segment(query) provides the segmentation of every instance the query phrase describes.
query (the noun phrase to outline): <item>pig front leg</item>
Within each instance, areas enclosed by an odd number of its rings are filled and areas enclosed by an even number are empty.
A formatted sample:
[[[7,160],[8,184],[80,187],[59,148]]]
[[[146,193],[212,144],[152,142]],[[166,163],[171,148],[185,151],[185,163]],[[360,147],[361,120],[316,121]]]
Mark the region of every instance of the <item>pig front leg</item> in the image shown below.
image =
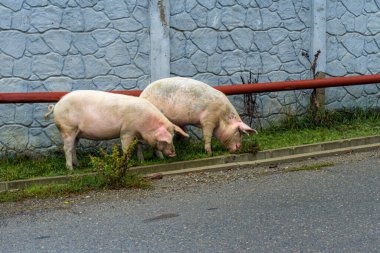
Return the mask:
[[[144,158],[143,154],[142,143],[138,143],[137,146],[137,157],[140,162],[144,162]],[[154,149],[154,153],[156,157],[160,159],[164,159],[164,156],[162,152],[156,149]]]
[[[156,157],[160,159],[164,159],[163,153],[160,151],[155,149],[154,152]]]
[[[210,155],[212,154],[211,143],[211,141],[213,133],[214,126],[210,124],[207,124],[202,127],[204,142],[205,142],[204,147],[206,152]]]
[[[135,137],[135,136],[127,134],[125,134],[120,137],[122,146],[122,149],[124,153],[127,153],[129,148]]]
[[[122,149],[124,153],[127,153],[129,148],[131,144],[135,138],[135,136],[133,135],[125,134],[120,137],[122,145]],[[144,159],[142,151],[142,145],[139,141],[136,148],[137,156],[137,157],[140,162],[144,162]]]
[[[142,144],[139,142],[137,145],[137,157],[139,162],[144,162],[143,150],[142,149]]]

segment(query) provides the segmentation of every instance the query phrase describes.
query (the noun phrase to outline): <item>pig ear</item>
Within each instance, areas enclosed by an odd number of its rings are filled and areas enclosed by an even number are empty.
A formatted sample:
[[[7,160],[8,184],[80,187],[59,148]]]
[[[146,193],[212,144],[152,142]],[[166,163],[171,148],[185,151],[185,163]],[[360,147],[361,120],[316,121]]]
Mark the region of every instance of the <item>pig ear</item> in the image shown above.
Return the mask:
[[[173,124],[174,128],[174,130],[177,134],[178,133],[187,138],[189,138],[189,135],[178,126]]]
[[[256,130],[249,127],[249,126],[242,122],[240,122],[238,126],[238,128],[240,132],[248,135],[252,135],[257,134],[257,131]]]
[[[171,143],[172,139],[172,137],[168,130],[164,127],[161,127],[157,129],[155,133],[156,140],[162,142]]]

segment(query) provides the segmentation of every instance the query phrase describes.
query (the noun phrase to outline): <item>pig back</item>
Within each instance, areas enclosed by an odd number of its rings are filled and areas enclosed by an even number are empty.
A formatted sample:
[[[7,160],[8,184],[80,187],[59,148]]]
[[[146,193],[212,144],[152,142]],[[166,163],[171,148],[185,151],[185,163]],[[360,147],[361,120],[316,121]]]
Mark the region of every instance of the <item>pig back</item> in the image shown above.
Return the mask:
[[[221,92],[202,82],[189,78],[173,77],[159,80],[147,86],[140,96],[148,100],[158,108],[172,122],[179,125],[185,125],[190,124],[195,125],[199,125],[201,118],[211,114],[215,117],[218,118],[225,114],[227,110],[231,111],[231,106],[233,111],[236,111],[231,104],[225,95]]]
[[[55,105],[54,112],[55,121],[58,127],[77,128],[84,137],[92,139],[106,139],[118,137],[121,130],[127,130],[133,132],[141,132],[138,130],[147,125],[146,122],[155,122],[155,120],[161,113],[149,102],[141,98],[99,91],[80,90],[72,92],[66,95]]]

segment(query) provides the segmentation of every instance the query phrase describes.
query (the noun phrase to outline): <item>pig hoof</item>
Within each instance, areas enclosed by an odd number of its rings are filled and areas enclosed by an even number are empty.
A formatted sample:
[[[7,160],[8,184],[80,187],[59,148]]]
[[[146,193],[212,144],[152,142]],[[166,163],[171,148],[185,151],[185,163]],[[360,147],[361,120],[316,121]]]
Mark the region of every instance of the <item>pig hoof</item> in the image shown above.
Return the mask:
[[[155,153],[156,157],[162,160],[163,158],[164,160],[164,157],[161,151],[157,151],[156,149]]]

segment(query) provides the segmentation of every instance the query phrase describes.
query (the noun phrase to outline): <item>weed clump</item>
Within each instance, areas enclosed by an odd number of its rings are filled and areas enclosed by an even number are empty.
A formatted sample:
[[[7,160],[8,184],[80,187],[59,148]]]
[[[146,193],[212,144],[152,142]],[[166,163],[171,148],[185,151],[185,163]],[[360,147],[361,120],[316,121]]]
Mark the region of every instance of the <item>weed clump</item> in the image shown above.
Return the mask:
[[[15,201],[33,197],[44,198],[63,196],[68,196],[93,190],[104,189],[138,188],[149,188],[151,185],[149,181],[138,174],[130,171],[129,169],[132,165],[131,158],[136,142],[128,148],[127,152],[123,154],[118,145],[114,146],[110,154],[103,150],[100,150],[100,156],[89,156],[90,161],[88,165],[92,170],[98,173],[95,175],[75,175],[71,180],[66,183],[58,184],[60,183],[45,185],[34,185],[21,190],[0,192],[0,203],[2,202]],[[62,166],[64,169],[64,164]]]
[[[138,141],[135,141],[128,147],[127,152],[123,153],[118,145],[114,146],[110,154],[103,150],[100,151],[100,157],[90,156],[90,166],[93,166],[94,171],[98,172],[98,176],[104,181],[104,185],[109,188],[114,189],[125,188],[123,187],[132,188],[146,188],[150,186],[148,181],[141,176],[135,173],[132,173],[129,169],[131,166],[131,158],[135,147]]]
[[[239,154],[243,153],[247,153],[256,154],[260,149],[257,139],[251,138],[248,135],[247,137],[243,137],[241,144],[241,146],[237,151],[236,153],[240,153]]]

